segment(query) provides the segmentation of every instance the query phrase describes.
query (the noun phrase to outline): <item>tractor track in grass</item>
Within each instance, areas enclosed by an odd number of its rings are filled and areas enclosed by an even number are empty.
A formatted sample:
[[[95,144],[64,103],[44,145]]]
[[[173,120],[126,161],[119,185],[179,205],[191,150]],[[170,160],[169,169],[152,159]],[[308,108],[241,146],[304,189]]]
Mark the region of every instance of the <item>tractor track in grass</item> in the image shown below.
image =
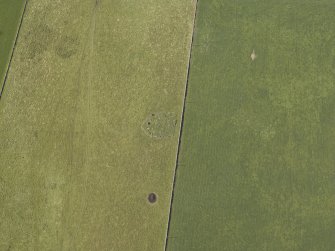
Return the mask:
[[[165,245],[164,250],[166,251],[167,249],[169,236],[171,219],[172,211],[172,206],[174,197],[174,193],[176,181],[176,177],[179,160],[180,149],[181,145],[181,141],[183,130],[184,122],[184,118],[186,106],[186,101],[188,90],[189,79],[190,75],[190,71],[192,56],[192,52],[195,34],[195,27],[197,15],[198,6],[199,0],[195,0],[195,7],[193,20],[192,35],[189,53],[187,71],[187,75],[185,84],[185,88],[183,101],[183,105],[181,117],[180,131],[179,133],[177,150],[176,157],[175,168],[173,178],[170,206],[169,210],[168,223],[167,227]]]
[[[82,52],[80,54],[80,62],[77,73],[77,85],[78,89],[87,89],[87,97],[85,114],[87,123],[85,138],[82,140],[86,141],[85,148],[85,165],[86,171],[89,164],[90,160],[89,156],[91,151],[90,142],[91,139],[89,134],[92,130],[91,111],[91,94],[92,88],[91,84],[92,78],[92,64],[91,60],[87,67],[88,67],[88,78],[85,84],[82,87],[82,79],[84,74],[85,68],[86,57],[92,59],[95,49],[95,44],[96,22],[96,18],[98,10],[100,4],[100,0],[96,0],[93,8],[90,22],[88,27],[85,33],[88,33],[84,36],[86,37],[83,48]],[[70,196],[73,192],[73,189],[67,192],[66,201],[64,206],[68,211],[70,207]],[[68,178],[68,179],[71,184],[74,180],[75,172],[71,171]],[[63,226],[67,226],[68,222],[68,218],[67,216],[63,223]],[[76,106],[78,106],[79,95],[84,95],[81,93],[75,98],[76,102]],[[85,180],[87,185],[88,175],[86,175]],[[73,156],[71,159],[71,165],[73,165]],[[88,56],[84,51],[88,50]],[[73,126],[72,130],[75,131],[74,126]],[[64,245],[64,241],[62,241],[62,245]],[[62,231],[65,232],[66,230]]]
[[[2,97],[2,96],[6,83],[8,76],[8,75],[12,60],[15,50],[19,35],[23,21],[23,20],[26,10],[28,2],[28,0],[25,0],[25,2],[21,16],[21,18],[18,26],[16,35],[14,41],[14,43],[12,49],[11,55],[8,63],[6,72],[1,86],[0,95],[0,101]]]

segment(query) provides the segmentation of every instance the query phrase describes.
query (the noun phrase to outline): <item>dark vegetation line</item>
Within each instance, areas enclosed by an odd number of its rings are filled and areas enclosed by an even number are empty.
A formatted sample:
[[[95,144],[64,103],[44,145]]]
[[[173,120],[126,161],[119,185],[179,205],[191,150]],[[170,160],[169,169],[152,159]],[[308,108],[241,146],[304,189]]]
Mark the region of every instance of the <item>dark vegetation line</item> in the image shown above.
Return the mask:
[[[8,76],[9,71],[11,64],[14,53],[18,39],[21,28],[23,22],[23,18],[25,14],[28,1],[29,0],[25,0],[24,8],[23,9],[20,22],[18,27],[14,42],[12,49],[12,51],[7,68],[0,92],[0,101],[5,87],[5,86]]]
[[[184,120],[186,101],[188,90],[189,79],[190,73],[191,64],[192,56],[192,52],[195,34],[195,28],[197,13],[198,8],[198,4],[200,0],[196,0],[196,3],[194,16],[193,23],[192,36],[189,54],[189,58],[187,72],[187,76],[185,85],[185,89],[183,103],[183,107],[181,117],[181,124],[179,136],[178,140],[178,144],[176,156],[175,168],[174,173],[172,190],[171,197],[169,212],[168,223],[166,235],[165,247],[164,250],[166,251],[168,246],[168,241],[169,237],[171,220],[172,210],[173,201],[174,197],[174,193],[176,181],[176,176],[179,163],[179,157],[180,153],[181,141],[184,125]]]

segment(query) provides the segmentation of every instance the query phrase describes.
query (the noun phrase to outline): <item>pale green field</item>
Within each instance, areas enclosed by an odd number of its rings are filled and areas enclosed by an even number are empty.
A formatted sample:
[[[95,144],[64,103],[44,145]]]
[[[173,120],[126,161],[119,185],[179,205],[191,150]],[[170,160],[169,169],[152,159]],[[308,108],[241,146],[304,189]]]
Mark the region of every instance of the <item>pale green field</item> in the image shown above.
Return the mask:
[[[1,90],[6,71],[7,71],[8,67],[9,60],[11,55],[19,24],[20,23],[25,3],[25,0],[0,0],[0,90]]]
[[[130,1],[77,0],[51,1],[30,0],[28,6],[3,96],[0,103],[0,250],[78,250],[155,251],[164,249],[181,114],[195,5],[194,1],[162,0]],[[155,192],[159,198],[155,204],[148,204],[147,197],[150,192]]]

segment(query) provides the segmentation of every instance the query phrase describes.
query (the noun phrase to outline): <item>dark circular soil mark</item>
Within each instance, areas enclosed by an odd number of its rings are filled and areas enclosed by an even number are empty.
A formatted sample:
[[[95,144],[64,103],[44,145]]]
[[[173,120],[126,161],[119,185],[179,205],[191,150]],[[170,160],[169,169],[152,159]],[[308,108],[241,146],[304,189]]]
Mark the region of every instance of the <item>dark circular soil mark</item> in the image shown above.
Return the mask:
[[[60,57],[64,59],[70,58],[71,57],[75,54],[77,53],[78,48],[79,44],[79,40],[77,36],[73,35],[69,36],[64,36],[58,43],[56,47],[56,54]]]
[[[48,48],[53,41],[54,37],[54,31],[48,25],[44,24],[40,24],[35,27],[29,31],[25,37],[27,58],[29,59],[33,59],[41,54],[43,54]]]
[[[150,193],[148,196],[148,201],[151,203],[155,203],[157,200],[157,195],[154,193]]]

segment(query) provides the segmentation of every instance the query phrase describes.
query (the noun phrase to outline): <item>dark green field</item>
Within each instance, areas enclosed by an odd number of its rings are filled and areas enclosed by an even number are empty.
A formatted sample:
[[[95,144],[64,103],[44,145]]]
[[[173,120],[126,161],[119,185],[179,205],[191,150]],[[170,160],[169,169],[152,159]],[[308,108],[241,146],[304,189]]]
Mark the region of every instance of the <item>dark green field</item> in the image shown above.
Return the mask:
[[[8,67],[8,63],[11,55],[14,42],[17,33],[18,27],[21,19],[23,8],[26,0],[0,0],[0,90],[1,90],[3,82],[4,77]]]
[[[168,243],[168,251],[275,251],[335,251],[335,241],[335,82],[335,2],[330,0],[314,1],[287,0],[283,1],[239,1],[221,0],[205,1],[199,0],[198,7],[184,122],[177,173]]]

